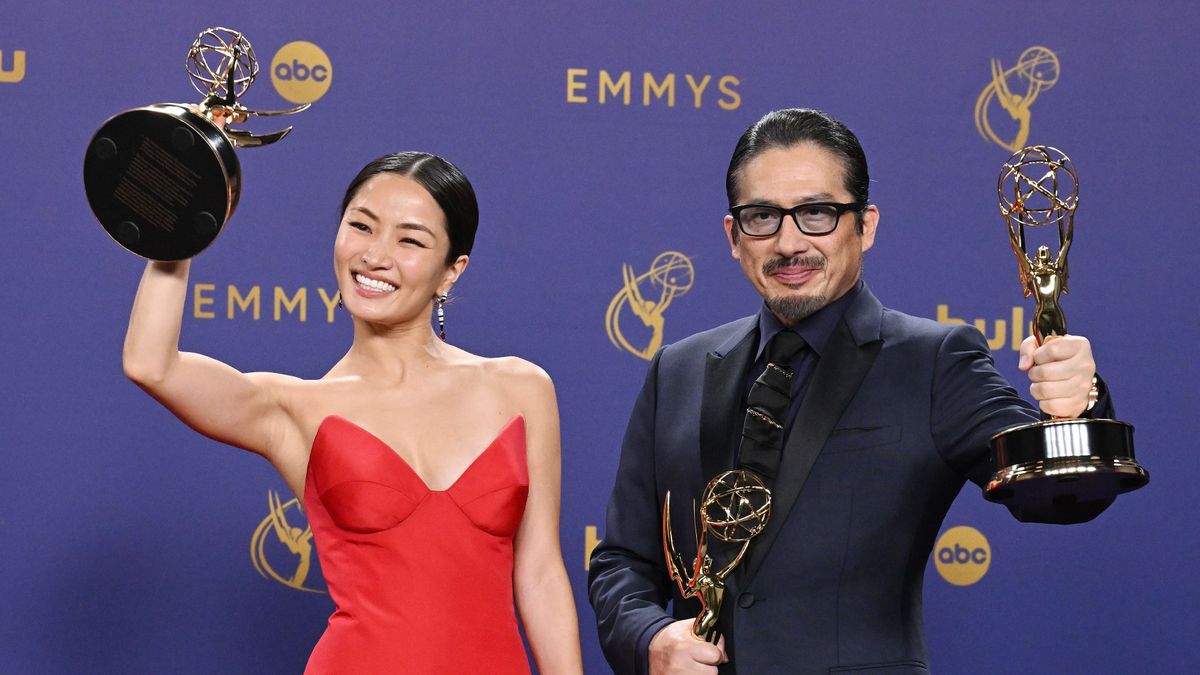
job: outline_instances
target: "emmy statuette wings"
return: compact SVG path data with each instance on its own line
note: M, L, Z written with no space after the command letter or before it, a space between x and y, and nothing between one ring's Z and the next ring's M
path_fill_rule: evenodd
M983 491L988 500L1006 505L1017 519L1028 522L1073 523L1090 521L1114 501L1117 495L1140 488L1148 482L1148 472L1135 461L1131 424L1107 419L1054 419L1006 429L991 439L994 474ZM1009 242L1017 258L1020 280L1026 297L1035 296L1034 335L1039 345L1067 334L1066 323L1060 304L1061 293L1068 292L1067 255L1074 237L1074 219L1078 201L1078 182L1073 163L1064 153L1050 146L1029 146L1012 155L1002 167L998 185L1000 209L1008 226ZM1059 246L1057 254L1041 244L1032 260L1027 253L1026 228L1056 227Z
M92 138L84 159L84 182L89 204L98 221L115 241L137 255L156 260L180 260L196 256L215 239L236 208L241 188L241 171L234 148L258 147L279 141L291 131L291 127L263 135L215 123L214 118L222 118L230 125L242 124L250 117L267 117L293 114L308 108L308 103L288 110L262 111L248 109L239 103L258 73L258 62L249 41L238 31L219 27L203 30L190 47L185 65L194 88L205 97L199 104L161 103L125 111L107 120Z

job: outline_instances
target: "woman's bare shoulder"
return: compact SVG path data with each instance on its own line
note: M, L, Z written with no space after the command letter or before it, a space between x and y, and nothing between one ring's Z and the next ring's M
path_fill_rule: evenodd
M483 359L481 365L488 375L505 394L523 402L522 407L529 407L553 404L555 396L552 379L545 370L533 362L514 356Z
M551 378L545 370L533 362L514 356L480 358L480 366L487 375L496 379L506 386L529 387L552 386Z

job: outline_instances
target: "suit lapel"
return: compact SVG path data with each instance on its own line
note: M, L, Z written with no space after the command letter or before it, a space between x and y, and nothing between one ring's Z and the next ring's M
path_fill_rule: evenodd
M718 474L731 469L736 441L734 436L735 422L740 425L744 413L740 409L740 401L747 371L752 364L757 336L757 317L751 316L739 323L734 335L715 350L707 354L704 379L700 420L701 476L705 484ZM702 485L696 495L704 489Z
M744 566L746 583L753 579L788 517L818 455L842 413L857 391L882 346L878 331L882 308L874 296L864 290L863 298L850 308L831 336L813 374L785 445L775 486L772 491L772 511L766 529L751 543Z

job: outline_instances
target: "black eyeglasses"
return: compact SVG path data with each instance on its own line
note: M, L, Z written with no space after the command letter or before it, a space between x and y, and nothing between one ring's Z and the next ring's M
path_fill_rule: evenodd
M835 230L842 215L848 211L861 212L866 206L864 202L842 203L820 202L802 204L786 209L768 205L750 204L734 206L730 211L742 234L752 237L771 237L779 231L785 215L791 215L801 232L807 235L817 236L829 234Z

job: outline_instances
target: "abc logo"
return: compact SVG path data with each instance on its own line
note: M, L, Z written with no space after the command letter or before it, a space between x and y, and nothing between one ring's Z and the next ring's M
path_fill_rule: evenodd
M986 573L991 563L991 552L989 543L982 533L970 526L956 526L944 532L937 542L934 552L934 560L937 571L947 582L959 586L965 586L977 583Z
M331 63L325 52L315 44L304 41L293 41L283 46L275 55L271 64L271 78L278 93L285 99L294 103L309 103L320 99L329 89L333 76Z

